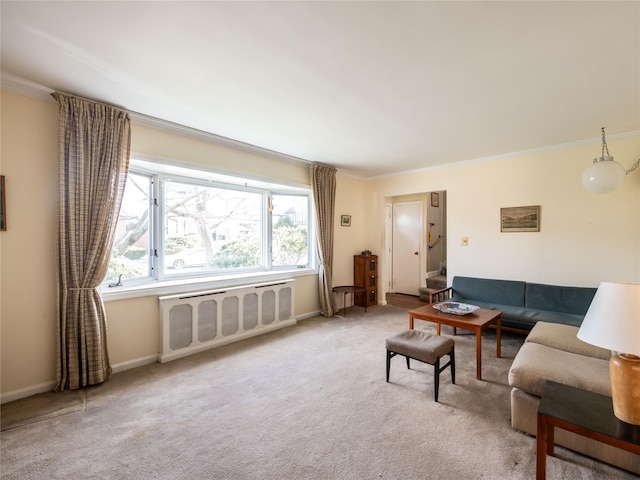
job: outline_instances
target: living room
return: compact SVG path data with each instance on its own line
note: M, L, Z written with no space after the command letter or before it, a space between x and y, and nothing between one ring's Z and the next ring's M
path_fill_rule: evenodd
M338 169L334 226L333 285L344 285L353 283L353 255L367 249L378 255L382 266L389 262L385 240L385 207L394 197L445 190L447 201L447 270L449 278L458 275L520 280L550 284L595 287L602 281L640 282L640 172L630 173L617 191L599 196L586 191L580 183L582 172L600 152L599 123L589 135L571 142L537 146L512 153L511 149L488 156L472 156L457 162L369 177ZM7 229L0 234L2 322L2 403L51 390L55 381L57 277L55 247L58 194L58 106L49 95L50 90L34 89L3 76L2 103L2 174L6 180ZM309 185L308 163L294 161L264 152L235 149L205 135L141 117L133 118L131 152L157 161L170 160L294 184ZM156 362L160 340L158 294L128 298L108 294L104 296L108 322L108 348L115 374ZM500 230L500 208L535 205L541 207L540 232L505 233ZM296 275L295 316L300 324L319 314L318 274ZM640 156L640 133L637 128L611 132L606 140L611 154L628 169ZM379 296L382 307L390 280L384 268L380 269ZM350 227L340 225L340 215L351 215ZM468 245L461 245L462 236L468 239ZM601 92L592 91L594 102ZM464 143L464 131L456 132Z

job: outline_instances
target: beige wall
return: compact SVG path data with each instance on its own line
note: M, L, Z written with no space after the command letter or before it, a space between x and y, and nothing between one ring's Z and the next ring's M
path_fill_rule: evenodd
M606 195L592 195L580 186L581 172L600 151L599 143L584 146L486 162L430 170L369 181L338 174L337 183L334 249L334 285L353 283L353 256L366 248L381 256L381 302L386 285L384 220L385 202L391 197L435 191L447 191L448 275L472 275L574 285L597 286L601 280L640 282L640 171L628 176L622 189ZM55 238L57 207L57 104L3 91L1 109L1 172L7 179L8 230L0 234L0 303L1 391L3 400L45 389L53 384L55 376L56 277L55 268ZM307 168L219 146L134 123L131 148L135 152L290 182L309 184ZM158 309L156 296L107 302L109 352L113 365L124 368L157 355L159 342ZM500 233L499 210L503 206L542 205L541 233ZM319 310L316 276L297 277L295 312L299 318ZM608 140L610 152L628 168L640 155L640 137ZM352 227L340 227L341 214L352 215ZM460 236L469 236L469 247L460 247Z
M337 175L336 182L336 204L335 217L333 271L333 286L353 284L353 255L359 254L364 250L371 249L373 254L377 254L372 245L376 242L371 238L377 236L369 227L366 217L366 210L363 181L342 175ZM341 226L341 215L351 215L351 227Z
M56 293L55 240L58 194L58 109L55 103L3 91L1 108L2 144L2 173L7 181L8 231L0 233L0 303L1 391L3 401L50 388L55 380L56 348ZM184 164L204 165L231 172L239 172L292 184L310 184L307 165L268 158L140 124L134 121L132 128L132 154L180 161ZM106 302L109 355L115 371L152 360L159 352L158 296L147 296L139 298ZM295 316L301 319L319 311L317 275L296 276Z
M55 104L2 92L1 103L1 137L2 175L6 175L7 231L1 232L0 259L0 304L1 392L26 389L36 386L48 386L55 378L56 286L55 241L58 195L58 168L57 108Z
M367 182L367 213L372 231L380 231L384 225L384 215L381 206L383 199L403 194L443 190L447 192L447 251L448 280L457 275L524 280L545 283L597 287L600 281L640 282L640 171L628 175L622 188L609 194L597 195L587 192L580 184L582 172L601 151L598 143L516 157L430 170ZM541 205L541 231L528 233L500 233L500 207ZM609 151L628 169L640 156L640 136L608 141ZM459 243L462 236L470 238L466 248ZM378 241L373 248L383 252L383 241ZM386 278L381 278L381 285L386 285Z

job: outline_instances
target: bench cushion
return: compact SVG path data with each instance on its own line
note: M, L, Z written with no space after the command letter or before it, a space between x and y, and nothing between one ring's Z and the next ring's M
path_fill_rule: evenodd
M429 334L425 332L417 330L407 330L386 339L386 349L401 355L407 356L429 364L435 364L437 359L449 353L452 349L454 345L454 341L450 338Z

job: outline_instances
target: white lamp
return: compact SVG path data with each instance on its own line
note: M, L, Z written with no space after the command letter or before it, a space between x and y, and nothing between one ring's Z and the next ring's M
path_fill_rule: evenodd
M578 338L588 343L616 352L610 359L609 366L614 414L620 420L635 425L640 425L640 284L602 282L598 288L577 335Z
M582 179L583 186L592 193L607 193L616 189L622 185L626 174L630 173L636 169L640 163L639 159L632 168L627 171L622 165L615 161L613 157L609 153L605 138L605 130L602 126L602 152L601 156L594 159L592 164L583 172Z

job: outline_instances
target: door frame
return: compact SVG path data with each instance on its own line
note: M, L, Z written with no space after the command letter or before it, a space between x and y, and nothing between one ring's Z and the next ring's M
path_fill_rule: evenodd
M440 221L442 240L442 258L446 267L448 254L447 249L448 230L447 219L448 199L446 190L432 190L427 192L422 192L416 195L406 195L385 197L384 202L385 207L384 212L385 231L384 236L384 252L385 256L384 261L384 274L386 278L384 282L385 289L385 293L392 293L393 252L392 226L393 204L411 201L418 201L418 197L424 200L421 238L422 238L421 246L424 257L424 262L421 257L421 267L420 288L426 287L427 277L439 271L440 264L434 266L432 271L427 271L427 259L429 242L428 241L428 231L427 227L429 219L429 209L432 208L430 203L431 193L436 192L440 193L440 202L439 206L442 210ZM383 300L386 304L384 297Z
M389 292L395 292L393 278L393 271L394 267L393 263L394 255L393 232L394 228L393 221L393 210L395 205L420 204L420 221L418 229L419 238L418 247L418 281L417 290L426 287L427 270L426 261L427 244L425 224L426 226L426 219L427 205L426 200L420 199L397 199L400 201L392 202L390 205L389 227L385 234L389 236L390 241L388 269L389 273Z

